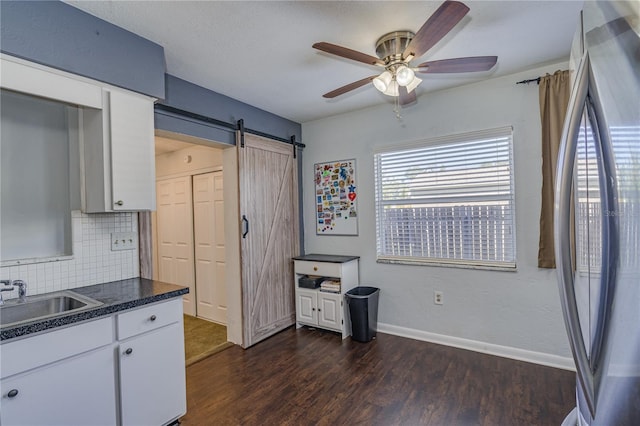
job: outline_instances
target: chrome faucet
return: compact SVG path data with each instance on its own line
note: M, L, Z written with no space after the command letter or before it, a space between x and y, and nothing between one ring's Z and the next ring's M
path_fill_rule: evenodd
M0 287L0 305L4 305L4 301L2 296L2 292L8 291L12 291L14 288L11 284L11 280L0 280L0 285L1 283L2 287Z
M13 291L17 287L18 289L19 303L25 302L27 293L26 286L26 282L22 280L0 280L0 284L2 284L2 287L0 287L0 305L4 305L4 301L2 296L2 292L9 291Z
M21 303L26 301L25 300L27 292L26 286L26 282L22 280L14 280L11 284L15 287L13 288L18 287L18 292L19 300Z

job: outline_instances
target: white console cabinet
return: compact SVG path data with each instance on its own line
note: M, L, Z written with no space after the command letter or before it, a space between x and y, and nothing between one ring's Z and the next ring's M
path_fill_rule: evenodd
M358 286L359 281L358 274L358 256L345 256L314 254L294 258L296 307L296 328L306 325L340 332L343 339L351 334L351 325L349 319L348 307L345 298L345 293L351 289ZM339 293L325 292L318 288L300 288L300 278L307 275L324 277L341 283Z

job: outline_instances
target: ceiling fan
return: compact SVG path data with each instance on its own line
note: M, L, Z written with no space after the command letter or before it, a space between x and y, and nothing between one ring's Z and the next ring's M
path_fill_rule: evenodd
M384 68L382 74L364 78L322 95L326 98L333 98L372 82L375 88L386 95L397 97L400 105L412 104L416 99L415 88L423 81L415 76L416 72L424 74L473 72L488 71L497 63L497 56L466 57L425 62L413 67L409 64L412 60L421 56L445 36L469 12L469 7L459 1L445 1L422 26L416 33L409 31L395 31L384 35L376 41L376 57L331 43L321 42L313 44L313 48L345 58Z

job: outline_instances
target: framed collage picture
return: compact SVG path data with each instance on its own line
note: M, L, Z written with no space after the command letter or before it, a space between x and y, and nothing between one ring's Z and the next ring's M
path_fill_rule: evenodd
M316 218L316 235L358 235L357 183L355 159L349 159L322 163L316 163L314 167Z

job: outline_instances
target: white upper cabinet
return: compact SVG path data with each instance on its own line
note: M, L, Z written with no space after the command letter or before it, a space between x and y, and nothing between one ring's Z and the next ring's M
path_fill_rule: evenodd
M103 102L102 109L85 108L82 112L83 134L82 139L83 175L83 210L89 213L119 211L155 210L155 167L153 99L145 96L122 90L105 89L103 93Z
M79 111L79 118L76 125L78 132L70 128L70 133L77 133L80 141L81 195L83 212L90 213L155 210L154 103L156 99L130 91L110 86L100 82L5 55L1 55L0 88L77 106Z

